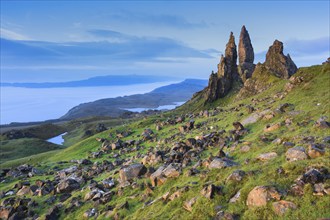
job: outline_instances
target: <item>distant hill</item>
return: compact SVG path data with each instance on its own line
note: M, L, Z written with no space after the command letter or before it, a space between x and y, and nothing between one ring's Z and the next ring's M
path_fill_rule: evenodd
M193 79L187 79L182 82L161 87L154 90L148 93L143 94L139 94L114 98L103 99L92 102L81 104L73 108L66 114L59 119L68 120L85 117L94 116L108 116L117 117L123 114L128 111L124 109L135 108L156 108L160 106L173 104L176 102L184 102L191 98L193 94L203 89L207 84L207 80Z
M71 87L86 87L109 86L118 86L138 84L142 84L160 82L173 81L178 79L174 77L164 76L138 75L109 75L107 76L101 76L93 77L88 79L76 81L62 82L55 82L33 83L11 83L1 82L0 86L7 87L15 87L36 88L48 88Z

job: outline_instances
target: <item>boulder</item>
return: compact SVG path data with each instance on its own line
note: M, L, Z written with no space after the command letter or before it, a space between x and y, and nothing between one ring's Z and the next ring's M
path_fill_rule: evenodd
M324 178L323 174L318 170L313 168L309 170L304 174L303 175L301 179L304 183L309 183L314 184L318 183L323 182Z
M56 189L57 193L69 193L80 188L80 184L75 180L70 178L62 180L59 184L58 184Z
M297 184L293 184L295 185L292 185L289 191L289 193L295 196L299 196L300 197L304 195L304 192L303 185Z
M24 185L16 194L17 196L32 195L33 193L31 189L30 190L30 186L26 186Z
M150 175L150 177L151 183L153 187L162 185L166 180L167 178L162 174L164 173L162 173L165 168L166 167L162 166L158 168L155 172Z
M245 153L246 152L250 151L251 147L248 145L243 145L240 149L240 151Z
M96 219L97 214L97 210L94 208L90 208L92 209L89 209L83 213L83 218L88 219L94 217Z
M327 117L325 116L323 116L317 120L315 124L315 126L319 128L323 128L327 129L330 128L330 122L326 121L327 119Z
M122 143L122 141L118 139L117 141L111 144L111 149L113 150L117 150L122 148L123 141Z
M255 207L266 206L267 202L272 199L279 200L281 196L274 187L264 186L257 186L249 192L246 203L248 207Z
M225 158L215 158L215 160L214 158L210 164L209 163L209 168L212 169L220 169L228 167L230 167L238 165L238 164L234 162L229 159Z
M236 203L240 198L240 194L241 196L240 191L240 189L229 201L229 203Z
M238 220L239 218L239 216L228 212L222 211L221 211L217 212L217 213L213 220Z
M286 214L284 213L290 209L296 209L297 207L293 202L282 200L281 200L277 202L273 202L273 206L274 210L275 213L280 216L284 214Z
M231 181L235 182L239 182L242 181L242 180L246 174L244 171L240 170L236 170L228 176L226 180L226 182Z
M82 159L77 161L78 164L87 165L92 164L92 162L90 160L86 159Z
M244 130L244 126L239 122L234 122L233 125L234 126L236 131Z
M162 172L162 174L163 174L167 177L178 177L181 173L181 168L180 164L176 163L172 163L166 167Z
M266 129L265 127L264 132L271 132L276 130L280 128L281 127L280 123L276 123L276 124L266 126Z
M188 138L185 143L188 147L193 147L191 148L195 147L195 146L197 142L195 138Z
M183 208L190 212L192 212L192 206L196 203L197 199L197 197L195 197L189 200L186 200L183 204Z
M325 154L325 150L323 146L319 144L313 144L309 146L308 155L311 158L316 158L324 155Z
M119 174L120 180L123 182L134 179L135 178L139 176L143 175L147 172L147 168L144 165L140 164L131 164L133 165L125 166L121 169L120 168Z
M97 191L98 190L94 190L92 191L91 191L85 194L84 199L86 201L90 200L96 195Z
M266 161L276 158L278 156L276 152L268 152L270 153L266 153L260 154L257 158L257 159L262 161Z
M144 141L149 140L153 137L151 136L155 133L149 128L148 128L144 130L141 135L142 136Z
M269 49L266 55L266 60L264 64L268 69L270 71L276 76L280 78L284 78L287 79L291 76L297 71L297 67L296 66L292 60L289 54L286 57L283 53L283 43L277 40L275 40L273 44Z
M181 197L182 193L183 192L179 190L170 195L168 199L171 201L172 201L177 198Z
M1 206L0 209L0 219L4 219L5 220L9 219L9 217L13 215L15 211L14 211L13 207L9 206L3 207L5 206Z
M55 220L60 219L59 217L60 213L60 209L59 206L55 206L53 207L49 210L48 211L45 217L45 220Z
M184 132L188 131L187 126L183 125L178 127L180 128L179 129L180 133L186 133Z
M293 147L295 148L290 148L286 153L286 159L289 161L303 160L307 159L307 154L305 153L305 149L302 147Z
M212 184L204 186L202 190L201 191L201 195L209 199L212 199L213 198L215 194L221 194L222 190L222 187L219 187Z
M192 130L194 127L195 120L194 122L194 120L190 120L190 121L186 123L186 126L188 130Z
M60 195L59 200L60 202L64 202L72 196L70 193L65 193Z
M111 179L106 179L102 181L102 184L105 189L110 189L114 187L115 185L115 184L114 180L110 178Z

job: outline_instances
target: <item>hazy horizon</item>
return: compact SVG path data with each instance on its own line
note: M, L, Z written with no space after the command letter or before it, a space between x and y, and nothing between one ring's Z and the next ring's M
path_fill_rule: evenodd
M242 24L247 26L255 52L255 63L264 61L266 51L276 38L284 43L285 53L290 53L291 57L298 67L322 63L329 55L329 1L265 1L212 1L208 2L200 1L158 2L142 1L92 1L12 1L1 1L1 82L46 82L80 80L96 76L129 74L181 76L183 78L208 78L212 70L216 70L220 55L224 52L230 32L233 31L237 45Z
M254 63L264 62L266 52L276 38L284 43L284 52L289 54L298 67L323 63L329 56L330 47L329 38L329 1L161 1L14 1L1 1L1 66L1 82L15 83L63 82L84 80L98 76L119 75L144 75L177 77L178 81L189 78L208 79L212 70L216 71L221 54L224 53L231 30L234 34L237 46L241 27L245 25L250 35L255 54ZM8 118L4 122L44 120L59 117L72 107L83 102L113 97L110 90L98 87L91 91L82 88L72 89L14 89L1 87L1 118ZM119 95L129 95L148 91L150 87L142 88L128 85Z
M157 83L141 84L135 85L119 86L97 87L87 87L65 88L32 88L10 87L1 87L0 100L1 109L0 114L0 125L7 124L14 122L35 122L53 119L57 119L67 113L72 108L80 104L106 98L114 98L120 96L139 94L147 93L159 87L177 82L159 82Z

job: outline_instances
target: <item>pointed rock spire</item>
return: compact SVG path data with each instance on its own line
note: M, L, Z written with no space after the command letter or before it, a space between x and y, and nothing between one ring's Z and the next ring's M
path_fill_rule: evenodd
M244 25L243 26L241 30L240 36L238 49L239 59L239 63L240 65L246 62L247 63L253 63L254 61L254 51L251 42L249 34Z
M225 53L225 57L222 56L218 65L218 76L221 76L231 80L232 79L236 79L238 75L237 72L237 50L233 33L231 31L228 43L226 45Z
M230 35L228 43L226 44L225 57L229 58L232 61L236 63L237 61L237 51L235 42L235 38L233 34L233 32L231 32Z
M231 31L228 43L226 45L225 56L221 55L220 62L218 65L218 70L217 74L211 74L208 87L207 86L206 98L207 102L211 102L228 94L233 85L233 81L238 80L237 61L237 50L233 33Z
M297 68L295 64L292 60L289 54L286 57L283 53L283 43L277 40L275 40L272 46L270 46L268 51L266 55L266 60L264 64L272 73L278 77L283 78L288 78L292 75L297 71Z
M243 26L241 30L239 44L238 48L239 64L239 73L241 81L244 82L249 78L251 77L253 72L255 68L255 65L253 64L254 60L254 52L250 38L249 34L244 25Z

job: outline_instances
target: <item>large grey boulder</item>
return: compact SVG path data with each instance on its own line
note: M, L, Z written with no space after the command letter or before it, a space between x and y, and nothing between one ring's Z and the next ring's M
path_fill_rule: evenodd
M147 172L147 168L142 164L131 164L133 165L125 166L119 171L119 176L121 181L123 182L134 179L135 178L139 176L143 175Z

